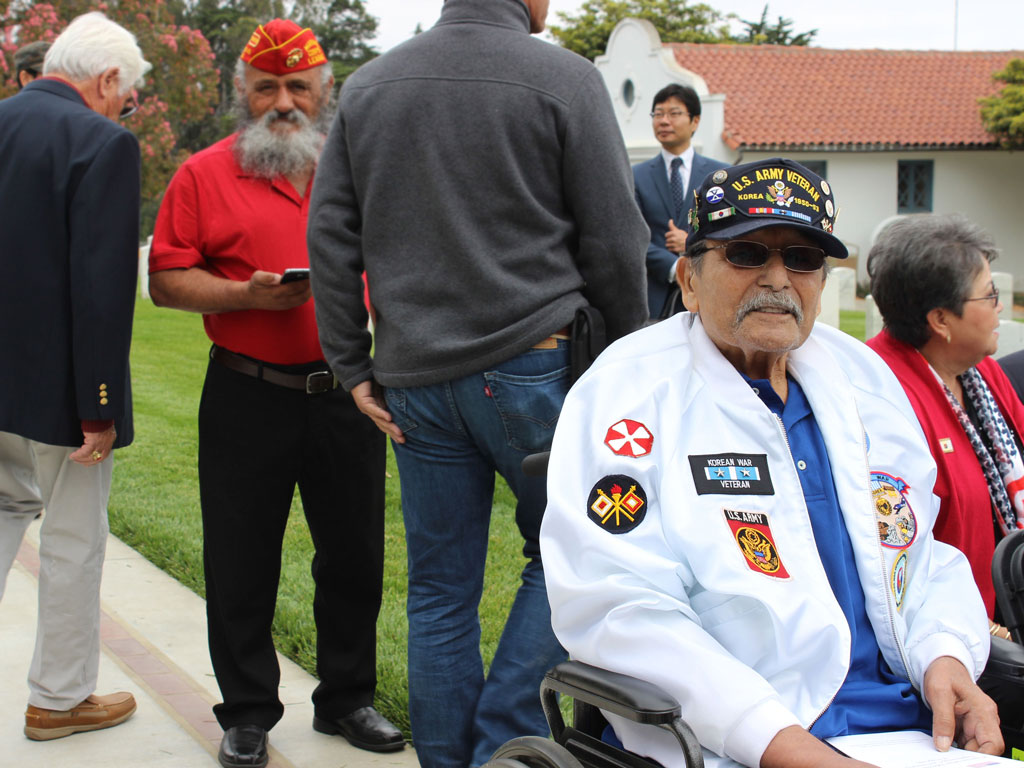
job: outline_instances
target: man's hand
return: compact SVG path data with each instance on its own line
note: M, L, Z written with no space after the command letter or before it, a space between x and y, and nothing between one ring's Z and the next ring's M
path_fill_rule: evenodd
M951 657L943 656L932 662L925 674L923 692L933 712L933 738L936 748L945 753L954 741L963 749L987 754L1000 755L1004 750L996 704L974 682L961 662Z
M358 409L373 420L377 427L383 432L399 443L404 443L405 439L402 432L393 421L390 413L383 402L377 398L373 390L372 381L364 381L353 387L350 393Z
M298 306L306 302L312 295L309 280L301 280L281 285L281 274L257 270L251 276L247 287L252 309L277 310L287 310Z
M69 458L80 464L88 466L97 465L107 458L110 454L116 437L116 429L112 426L102 432L83 432L84 441L82 446L71 454Z
M835 750L803 728L794 725L783 729L776 734L762 755L759 768L877 768L873 765L846 756Z
M666 249L674 253L680 254L685 251L687 236L687 231L677 228L671 218L668 222L668 229L666 233Z

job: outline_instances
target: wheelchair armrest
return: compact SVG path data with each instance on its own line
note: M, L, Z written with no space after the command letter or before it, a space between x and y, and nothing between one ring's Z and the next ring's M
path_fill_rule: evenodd
M1024 647L1012 641L992 636L991 641L989 660L981 677L996 675L1004 679L1019 679L1024 686Z
M657 725L669 725L680 717L681 710L677 701L656 685L627 675L602 669L577 661L566 661L549 670L542 684L542 690L553 690L638 723Z

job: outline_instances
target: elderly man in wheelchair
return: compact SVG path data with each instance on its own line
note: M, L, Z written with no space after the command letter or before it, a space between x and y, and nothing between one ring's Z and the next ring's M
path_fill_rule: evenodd
M935 467L912 409L889 368L868 347L827 326L814 325L828 268L825 257L845 258L848 250L832 233L837 208L828 182L797 163L778 158L715 171L697 192L686 253L677 273L687 311L612 344L573 388L561 413L548 468L549 499L541 539L554 630L573 659L661 687L685 723L660 730L638 724L672 720L629 715L638 709L583 667L554 669L548 687L586 697L604 710L615 734L604 737L665 766L866 766L823 741L839 735L924 730L940 752L953 745L994 756L1005 751L996 706L977 684L991 650L986 613L964 556L933 537Z

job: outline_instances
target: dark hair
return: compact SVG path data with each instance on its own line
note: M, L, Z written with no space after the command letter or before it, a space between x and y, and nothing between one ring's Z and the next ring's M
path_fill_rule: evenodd
M659 90L655 95L652 104L652 112L659 105L673 98L680 100L685 106L688 112L691 117L697 117L701 115L701 104L699 96L693 88L673 83Z
M688 241L684 254L685 257L689 259L693 272L699 275L702 269L703 259L706 253L713 248L706 240L694 240L692 243Z
M991 262L999 253L989 234L960 214L945 215L917 214L894 220L883 228L868 255L867 270L870 280L870 290L888 331L896 338L916 348L922 347L931 337L927 316L932 309L944 308L961 317L966 298L985 261Z

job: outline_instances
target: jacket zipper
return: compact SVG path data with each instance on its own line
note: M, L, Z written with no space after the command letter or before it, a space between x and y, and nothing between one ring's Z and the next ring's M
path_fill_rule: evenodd
M791 445L788 439L788 433L780 416L772 411L772 414L776 420L786 446L791 465L796 473L799 485L799 471L796 467L793 461ZM827 710L832 704L838 694L838 690L832 694L826 705L811 722L807 727L808 731ZM811 525L809 514L806 504L804 504L808 525ZM847 665L847 673L849 670L850 662L848 658ZM813 526L811 526L812 537L813 539Z

